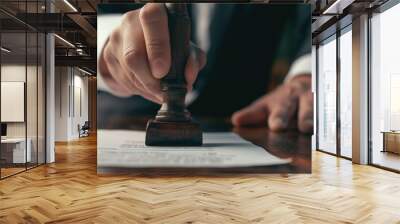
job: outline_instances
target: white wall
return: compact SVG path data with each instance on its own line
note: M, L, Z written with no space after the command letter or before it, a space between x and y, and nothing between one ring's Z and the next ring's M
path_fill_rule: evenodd
M88 121L88 104L89 106L88 99L88 78L86 77L80 76L83 74L79 72L78 75L76 74L77 70L75 70L74 80L73 84L74 88L73 87L74 90L72 98L74 99L74 107L72 110L73 119L72 120L72 124L71 135L75 137L78 137L79 133L78 132L78 127L77 129L78 124L83 125L85 121Z
M67 141L79 138L78 125L83 125L85 121L88 121L88 78L81 72L78 69L70 67L56 67L56 76L55 107L55 141Z
M8 81L12 81L25 82L26 68L24 63L24 65L14 64L3 64L1 67L1 81L7 82ZM7 136L10 137L25 137L25 123L23 122L13 122L11 123L7 123ZM1 110L7 109L5 108L1 108ZM30 69L29 67L28 70Z
M26 82L25 78L26 74L26 68L28 72L28 75L32 74L36 74L36 67L30 66L25 67L25 64L22 65L18 64L3 64L1 67L1 81L5 82L10 81ZM25 122L7 122L7 137L25 137L25 126L26 126ZM36 97L36 88L35 91L31 93L32 92L27 92L27 97ZM35 117L30 117L31 113L28 113L28 122L32 121ZM34 101L31 99L27 99L28 102ZM1 108L2 111L7 108ZM33 125L28 125L29 128ZM33 73L33 69L35 72ZM36 116L36 114L33 115Z
M44 163L44 153L45 147L44 136L45 132L44 127L45 123L44 116L44 88L42 68L41 66L31 65L25 66L25 64L19 64L16 63L12 64L3 64L1 67L1 82L23 82L27 89L22 90L21 94L24 94L26 90L26 107L24 102L22 107L14 110L21 110L20 113L26 114L26 119L21 122L6 122L7 126L7 138L25 138L26 135L29 140L30 146L32 153L32 161L35 162L37 157L40 163ZM3 106L1 109L3 113L6 110L13 110L12 108ZM7 98L7 95L2 95L2 98ZM7 111L12 113L16 113L16 111ZM38 152L40 156L36 156Z
M69 80L68 71L69 71L67 67L56 67L55 70L55 141L68 141L68 117L69 115L68 110L69 106L68 101L69 100L68 91L70 81Z

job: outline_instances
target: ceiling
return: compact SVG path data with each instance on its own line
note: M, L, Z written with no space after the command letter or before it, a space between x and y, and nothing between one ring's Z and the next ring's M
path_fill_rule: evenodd
M132 0L26 0L0 0L0 26L2 33L2 45L13 51L7 54L8 59L13 60L33 57L42 46L37 46L36 39L29 32L55 32L60 38L55 38L56 52L56 64L61 65L71 65L85 67L93 71L96 71L97 13L97 4L104 3L120 3L135 2ZM313 34L317 35L323 31L328 26L341 16L332 16L329 18L325 15L321 16L325 10L334 4L335 0L267 0L265 1L254 1L275 4L279 4L306 3L311 4L313 12ZM373 2L382 2L386 0L339 0L351 5L370 4ZM25 39L26 33L29 33ZM2 55L6 54L2 51Z
M95 73L96 69L96 41L97 37L96 26L97 28L96 9L97 5L102 1L98 0L47 0L47 6L45 0L0 0L0 25L2 33L2 45L12 51L8 53L2 52L4 62L5 58L9 61L25 61L25 58L35 58L42 45L37 43L36 37L37 33L49 32L53 32L57 34L55 41L56 65L60 64L64 64L83 67Z

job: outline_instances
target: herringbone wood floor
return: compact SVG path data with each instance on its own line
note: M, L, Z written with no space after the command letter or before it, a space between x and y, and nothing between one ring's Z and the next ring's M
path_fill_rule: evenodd
M57 144L57 163L40 167L7 179L0 181L0 223L160 223L340 223L400 223L400 175L368 166L351 165L351 162L318 152L313 152L313 173L309 175L262 175L258 174L229 176L189 177L177 176L160 177L148 176L96 176L96 145L94 136L66 144Z

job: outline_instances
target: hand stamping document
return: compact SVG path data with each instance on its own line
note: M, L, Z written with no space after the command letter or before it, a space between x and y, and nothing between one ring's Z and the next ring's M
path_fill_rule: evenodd
M180 168L213 168L246 167L278 165L290 163L291 159L281 159L269 153L261 147L255 145L230 132L208 133L203 133L204 145L199 147L157 147L145 145L145 132L141 131L115 130L98 130L98 146L97 163L98 167L121 168L148 168L157 167Z

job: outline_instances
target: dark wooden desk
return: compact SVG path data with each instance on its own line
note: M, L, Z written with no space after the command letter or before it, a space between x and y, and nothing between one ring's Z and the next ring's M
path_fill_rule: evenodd
M217 132L224 131L232 131L249 141L264 148L269 152L281 158L292 158L292 163L285 165L271 166L265 167L237 168L187 169L163 169L161 172L160 169L134 169L135 173L142 175L151 175L162 176L171 174L174 175L212 175L222 173L226 174L229 173L235 174L240 173L311 173L311 135L302 134L294 130L283 132L272 132L266 127L232 127L228 119L198 119L202 126L203 131ZM143 130L149 117L136 117L124 118L115 118L103 123L103 127L99 127L99 129L120 129ZM125 173L129 170L123 169L102 169L97 171L100 173ZM128 173L132 173L131 168Z

